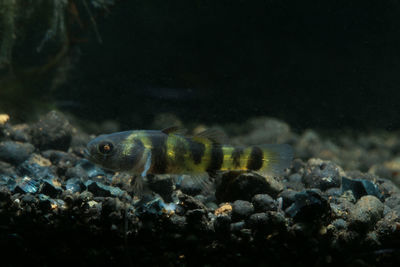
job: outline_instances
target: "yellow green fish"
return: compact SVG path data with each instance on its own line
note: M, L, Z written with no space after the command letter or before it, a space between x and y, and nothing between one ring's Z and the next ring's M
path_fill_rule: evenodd
M291 164L293 153L292 148L286 144L264 145L255 145L247 147L238 147L222 144L216 131L208 130L191 137L183 135L178 127L171 127L160 131L152 130L139 130L119 132L105 135L101 135L89 142L85 151L86 157L93 162L113 171L126 172L139 176L135 182L135 187L140 190L143 178L148 174L187 174L197 182L201 182L208 177L208 173L213 173L217 171L237 170L242 171L254 171L264 175L275 175L280 173Z

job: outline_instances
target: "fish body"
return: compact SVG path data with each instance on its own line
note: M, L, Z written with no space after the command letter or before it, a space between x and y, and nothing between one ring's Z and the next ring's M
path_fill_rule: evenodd
M175 126L161 131L147 130L140 130L120 132L106 135L102 135L89 142L85 153L89 160L105 168L117 171L129 172L133 174L141 174L142 178L149 174L186 174L196 176L202 174L213 173L217 171L235 170L244 171L254 171L264 174L278 174L290 165L293 155L291 147L285 144L273 145L257 145L246 147L238 147L221 144L212 132L206 131L198 135L190 137L179 134Z

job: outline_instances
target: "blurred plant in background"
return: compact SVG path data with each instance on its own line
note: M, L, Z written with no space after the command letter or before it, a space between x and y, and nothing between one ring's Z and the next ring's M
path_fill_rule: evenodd
M95 16L98 10L106 10L114 4L114 0L0 0L0 111L10 113L16 116L29 113L33 115L39 110L48 108L52 105L51 101L50 92L65 81L66 75L76 59L78 53L72 51L73 44L80 43L89 39L80 37L87 33L89 28L94 31L99 42L101 42L101 38L97 28Z

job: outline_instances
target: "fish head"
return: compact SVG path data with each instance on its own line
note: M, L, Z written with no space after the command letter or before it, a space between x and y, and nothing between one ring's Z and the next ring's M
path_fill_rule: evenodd
M89 142L85 150L85 157L93 163L99 165L104 168L114 171L129 171L135 168L135 167L142 157L143 151L143 147L135 140L133 131L127 131L125 132L121 132L110 134L100 135Z

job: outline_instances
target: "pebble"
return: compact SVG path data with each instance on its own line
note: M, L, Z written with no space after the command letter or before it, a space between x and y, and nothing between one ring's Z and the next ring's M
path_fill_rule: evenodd
M363 179L351 179L344 177L342 177L342 192L344 192L348 190L352 191L352 192L354 196L357 200L363 196L368 195L372 195L377 197L378 198L382 199L383 197L379 190L378 186L371 182L371 181Z
M0 142L0 160L13 164L17 165L23 162L28 159L30 155L34 152L34 146L28 143L24 143L11 141L3 141L5 142Z
M63 114L56 111L52 111L47 114L34 125L31 128L31 133L33 144L41 150L45 150L52 149L66 151L69 147L71 142L73 129L69 122Z
M330 213L330 207L326 199L321 196L321 193L316 190L306 190L301 192L300 192L295 195L294 203L288 208L285 211L289 216L298 221L310 221L322 219L322 218Z
M253 204L247 201L241 200L236 200L232 205L232 219L235 221L243 219L245 219L249 216L254 212L254 208Z
M124 193L121 189L117 188L118 187L107 186L99 182L91 181L93 180L89 180L84 183L84 184L88 191L94 194L95 196L106 197L114 196L115 197L122 197Z
M318 159L312 159L308 160L303 177L303 181L306 186L312 188L317 188L323 191L333 187L340 187L341 174L344 174L343 170L338 166L330 161L325 161Z
M278 209L277 208L277 204L275 200L270 196L267 194L256 194L252 199L252 203L256 212L264 212L274 210Z
M63 191L63 190L60 186L56 185L54 181L49 179L47 179L43 181L40 188L39 193L47 195L53 198L55 198L60 195Z
M215 194L218 201L219 202L233 201L237 199L247 200L250 201L254 195L259 194L267 194L271 196L276 197L284 188L283 184L279 181L272 177L264 177L254 173L247 173L227 172L222 175L221 182L217 186L216 192Z
M376 222L380 220L383 216L384 206L383 204L376 196L368 196L370 195L361 197L350 211L349 222L350 226L354 228L363 230L364 229L371 229L375 226Z

